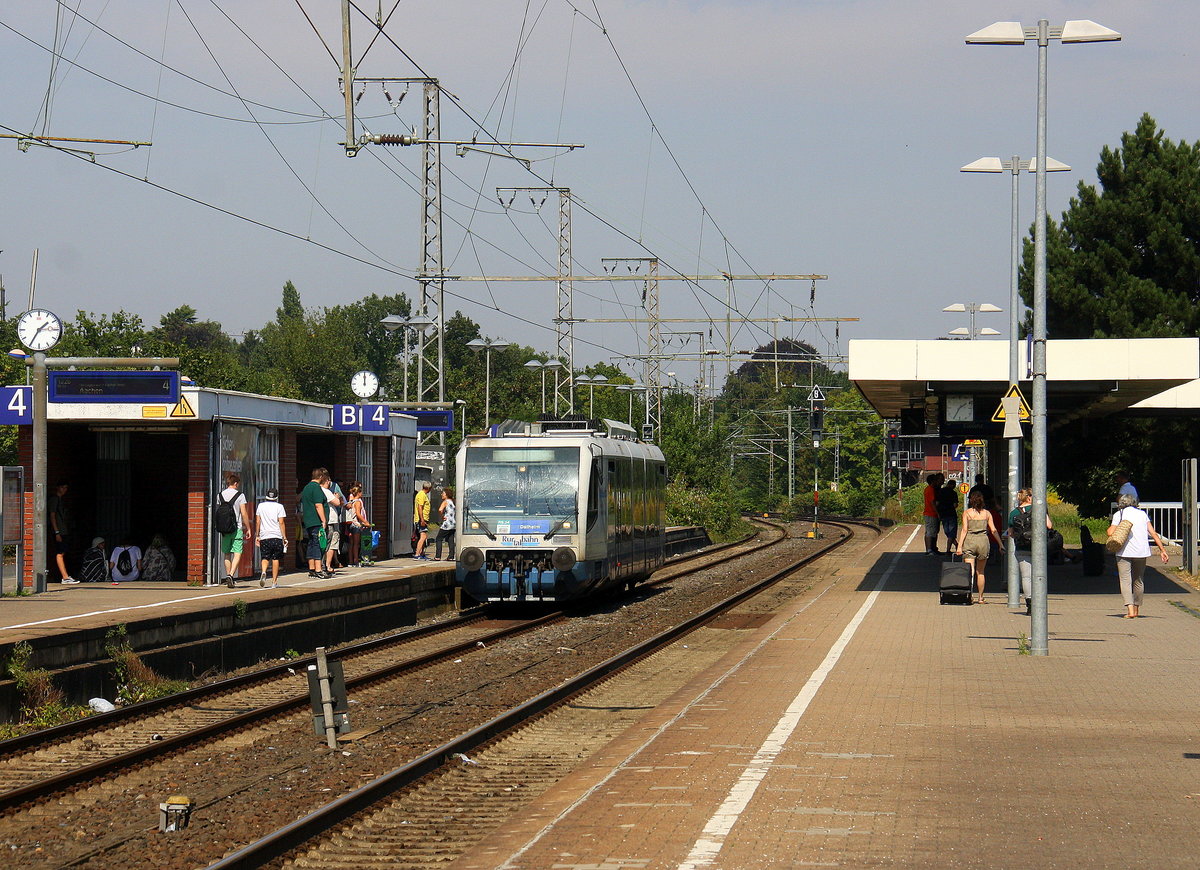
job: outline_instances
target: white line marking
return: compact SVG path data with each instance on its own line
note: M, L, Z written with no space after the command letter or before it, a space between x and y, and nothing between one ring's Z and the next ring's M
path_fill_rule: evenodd
M220 592L202 593L187 597L140 605L133 605L105 610L100 610L31 622L0 627L0 631L51 624L79 619L92 616L106 615L145 609L152 609L172 604L193 602L201 599L205 601L232 595L273 591L271 587L259 587L253 585ZM281 584L278 588L294 588L324 585L328 588L335 588L343 584L335 584L331 587L328 581L312 579L288 584ZM256 577L241 582L256 581ZM346 579L363 579L357 576ZM216 589L221 587L196 587Z
M900 554L897 553L866 600L830 649L824 660L814 671L730 790L722 805L710 819L686 859L679 865L678 870L695 870L712 866L733 827L747 807L771 766L784 747L810 705L874 604L896 566ZM916 535L915 528L900 552L907 548Z
M680 720L695 709L712 705L708 698L727 681L739 672L745 664L755 656L797 617L804 613L840 581L834 581L800 608L796 612L762 640L674 716L654 731L643 743L636 747L604 776L548 822L523 845L512 854L497 870L514 870L517 861L575 811L610 782L619 773L645 766L632 764L643 752ZM872 595L876 595L892 571L899 554L898 552ZM922 527L915 527L899 551L904 552ZM865 551L864 555L871 552L890 536L883 535ZM686 752L671 753L677 755L691 754L698 755L708 753Z

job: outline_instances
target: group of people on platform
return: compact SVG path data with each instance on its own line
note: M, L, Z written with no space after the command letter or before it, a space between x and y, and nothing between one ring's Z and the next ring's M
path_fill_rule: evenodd
M435 540L435 561L442 561L443 542L448 546L448 561L454 561L456 554L456 529L457 521L453 487L445 486L440 489L440 501L437 511L439 519L438 531ZM428 543L429 526L432 518L432 507L433 501L431 497L432 483L426 480L416 495L414 502L414 525L413 556L415 560L428 561L425 551Z
M48 545L63 584L72 585L84 582L117 584L134 580L155 581L173 581L176 567L175 557L163 534L154 534L145 550L136 544L132 536L123 536L118 546L108 550L108 541L102 536L94 537L82 557L77 578L68 570L67 559L73 537L77 532L67 496L70 486L69 481L59 480L47 502Z
M931 473L926 478L924 494L924 532L926 553L935 555L943 552L938 549L939 531L946 535L945 552L961 557L971 565L976 587L975 603L985 604L985 571L988 561L998 555L1001 546L1000 509L993 489L987 485L983 475L976 476L974 485L967 494L966 504L960 515L958 509L958 483L940 473ZM1139 508L1138 494L1127 471L1118 471L1115 476L1118 485L1117 510L1106 533L1111 537L1124 520L1131 524L1125 543L1115 552L1118 577L1127 618L1137 618L1143 601L1145 568L1153 541L1164 565L1169 558L1162 540L1145 512ZM1017 494L1017 507L1010 511L1003 535L1012 538L1027 612L1031 606L1032 551L1029 517L1032 513L1033 490L1024 487ZM1062 551L1062 542L1048 513L1045 522L1051 550Z

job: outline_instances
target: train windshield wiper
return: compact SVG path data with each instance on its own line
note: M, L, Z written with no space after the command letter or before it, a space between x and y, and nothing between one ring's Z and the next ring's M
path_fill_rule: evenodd
M548 540L553 536L567 523L575 517L575 511L557 520L550 528L543 538L543 540Z
M489 539L493 541L497 539L495 535L485 521L472 511L469 506L465 506L464 511L468 519L473 518L478 524L480 528Z

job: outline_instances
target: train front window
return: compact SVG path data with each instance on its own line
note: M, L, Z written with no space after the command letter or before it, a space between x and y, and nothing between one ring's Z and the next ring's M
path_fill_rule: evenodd
M547 533L560 529L573 534L576 520L580 451L579 447L485 447L469 446L466 452L464 506L475 519L483 520L498 534L507 533L497 525L504 523L512 533L541 531ZM504 521L531 519L515 528Z

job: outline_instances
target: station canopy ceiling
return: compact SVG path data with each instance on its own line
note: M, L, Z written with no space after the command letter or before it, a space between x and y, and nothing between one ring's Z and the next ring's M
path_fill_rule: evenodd
M1115 414L1159 416L1200 414L1200 338L1160 339L1047 340L1047 416L1051 428L1074 419L1103 417ZM927 407L933 421L947 396L972 396L977 410L989 417L1009 388L1009 344L1008 340L852 340L849 344L849 377L871 406L885 419L899 419L902 409ZM1027 375L1026 342L1020 343L1020 386L1027 400L1032 403L1031 384Z

